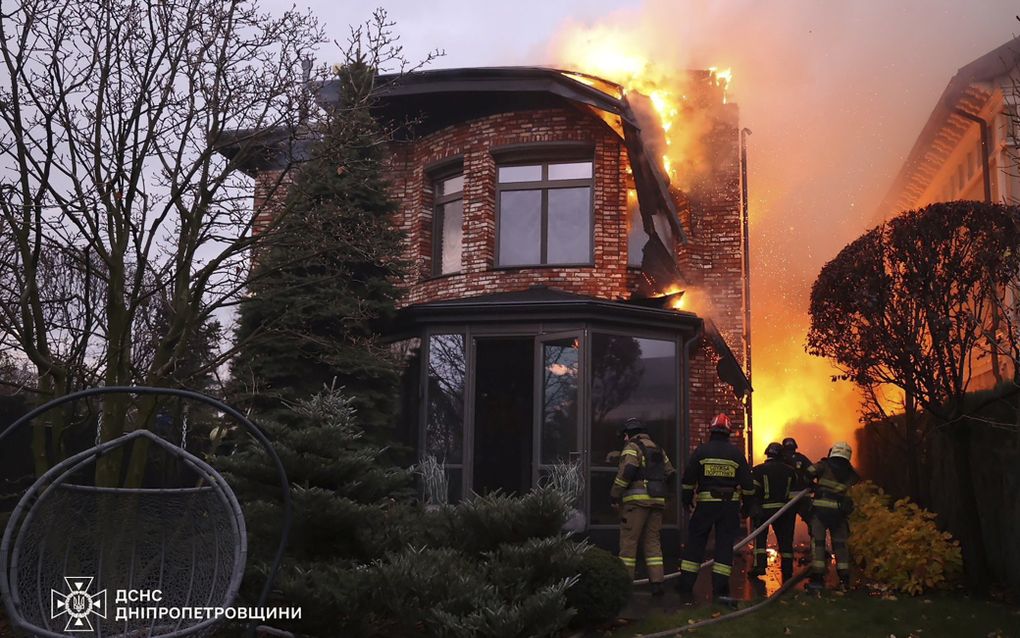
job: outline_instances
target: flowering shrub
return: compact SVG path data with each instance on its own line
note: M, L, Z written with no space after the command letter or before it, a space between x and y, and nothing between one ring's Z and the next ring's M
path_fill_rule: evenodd
M920 594L928 590L946 588L962 573L962 558L959 543L947 532L940 532L935 523L936 515L905 498L894 501L880 488L870 482L864 482L850 489L856 508L850 519L851 532L849 542L852 559L865 579L893 590L914 595Z

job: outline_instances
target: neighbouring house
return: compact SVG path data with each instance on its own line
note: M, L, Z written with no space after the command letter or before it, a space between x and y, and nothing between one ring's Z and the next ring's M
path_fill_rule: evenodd
M707 72L691 73L693 87L704 95L689 106L711 125L699 132L703 169L687 192L671 185L646 143L650 139L620 85L549 68L515 67L436 70L378 79L376 114L390 122L412 121L391 144L390 179L400 211L393 221L405 234L405 257L412 265L398 322L389 333L395 348L406 355L402 428L420 455L433 454L448 468L453 500L470 493L527 491L555 464L579 463L587 480L581 510L588 533L599 543L614 546L618 519L607 498L616 468L606 455L619 448L617 429L627 417L640 417L678 465L706 437L710 416L723 410L739 423L749 422L750 383L743 372L750 354L745 254L746 226L738 113ZM261 153L242 167L256 179L256 204L285 165L286 153ZM682 519L674 498L666 520L666 547L675 551ZM325 83L318 99L336 100L337 83Z
M1013 39L959 69L946 86L881 204L877 215L882 219L938 202L960 200L971 200L1012 204L1020 203L1020 174L1017 161L1017 106L1020 93L1020 77L1016 74L1020 61L1020 39ZM973 360L971 390L989 389L1012 376L1011 362L1005 357L982 356Z

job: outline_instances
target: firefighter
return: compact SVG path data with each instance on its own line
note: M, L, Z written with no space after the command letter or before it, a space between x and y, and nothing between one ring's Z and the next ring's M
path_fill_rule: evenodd
M729 602L729 582L732 569L733 545L740 530L740 501L742 496L750 497L754 492L750 471L745 457L737 447L729 443L731 428L729 417L720 413L711 421L709 441L697 447L686 464L682 480L683 504L686 509L694 508L688 525L688 540L681 557L681 575L678 586L681 594L689 596L692 592L704 554L710 532L715 529L715 547L713 572L713 595L722 602Z
M773 441L765 449L766 461L756 466L751 470L755 493L747 513L753 519L755 529L773 515L789 501L791 490L795 479L794 470L783 459L783 446ZM793 576L793 541L796 513L791 509L771 523L780 553L782 578L784 582ZM754 566L748 575L759 576L765 575L768 526L755 537Z
M620 509L620 558L633 579L636 566L637 547L644 535L644 557L653 596L662 595L663 571L663 560L660 535L669 481L675 471L667 455L648 435L642 422L635 418L629 418L620 429L624 443L619 462L619 468L611 489L610 495L614 509Z
M798 451L798 445L795 439L790 436L782 440L783 459L794 471L794 482L791 488L791 492L798 492L807 489L810 484L807 474L807 470L812 464L808 457ZM810 503L808 498L803 498L795 508L807 528L810 536Z
M808 587L815 590L824 588L824 578L828 563L825 535L828 530L831 540L832 551L836 556L836 567L842 589L849 587L849 554L847 544L849 533L848 517L853 512L853 502L847 490L861 480L851 464L852 449L847 442L836 442L830 450L828 457L809 467L807 473L811 483L812 494L811 503L811 523L813 550L811 567L812 577Z

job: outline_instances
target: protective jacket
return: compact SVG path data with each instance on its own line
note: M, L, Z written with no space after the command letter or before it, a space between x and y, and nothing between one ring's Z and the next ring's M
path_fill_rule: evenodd
M754 504L762 509L764 515L770 515L776 510L780 508L789 500L795 479L794 469L780 459L772 458L752 468L752 477L755 490L754 499Z
M848 489L860 481L860 477L847 459L836 457L828 457L811 466L807 470L807 475L813 483L812 505L818 515L824 515L829 513L847 516L853 509L852 499L848 493Z
M754 487L747 461L742 453L726 439L714 437L694 450L688 462L682 478L683 503L690 508L695 502L712 502L739 501L742 496L749 497L754 495Z
M620 500L624 503L645 507L664 508L669 480L675 471L667 455L647 434L641 433L631 438L625 446L621 454L618 471L609 494L613 500Z

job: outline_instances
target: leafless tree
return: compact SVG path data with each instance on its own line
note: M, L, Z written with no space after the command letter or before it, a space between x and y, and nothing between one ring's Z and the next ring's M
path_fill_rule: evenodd
M0 242L0 348L16 350L35 367L40 392L56 395L87 384L123 385L167 383L193 335L220 312L236 303L246 284L251 252L272 233L253 233L252 183L237 167L265 150L265 131L273 131L277 150L301 143L299 115L309 112L300 64L324 41L321 29L311 15L292 10L278 17L264 14L252 0L20 0L5 1L0 9ZM140 327L148 321L153 297L167 304L165 332L140 364L134 359ZM126 429L122 397L105 400L102 438L110 441ZM274 188L286 180L286 171L279 172L255 206L270 206ZM45 439L37 438L37 472L45 467ZM100 480L111 482L121 459L115 457ZM231 354L226 350L207 365L218 366Z

